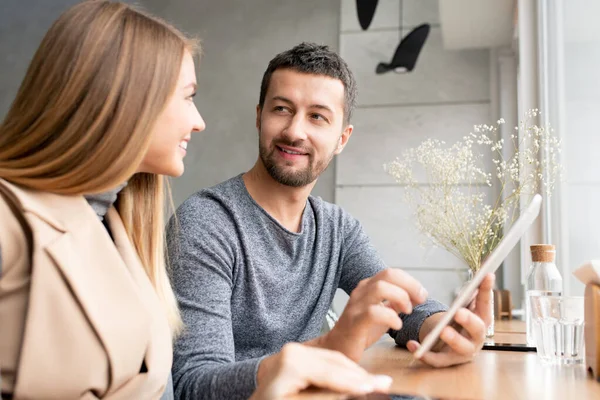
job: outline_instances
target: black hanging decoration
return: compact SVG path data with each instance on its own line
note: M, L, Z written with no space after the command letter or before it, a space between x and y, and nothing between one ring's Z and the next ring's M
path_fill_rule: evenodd
M371 23L373 19L378 2L378 0L356 0L356 6L360 25L363 30L367 30Z
M430 31L430 24L422 24L410 32L407 36L403 38L398 46L390 63L384 63L382 62L377 65L376 72L378 74L382 74L392 70L397 73L404 73L412 71L414 69L417 60Z

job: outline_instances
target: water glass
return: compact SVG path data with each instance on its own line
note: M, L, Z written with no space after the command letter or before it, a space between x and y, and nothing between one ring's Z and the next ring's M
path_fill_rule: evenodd
M538 355L544 364L578 364L583 363L585 351L584 346L584 298L580 296L557 296L535 295L530 298L534 335Z

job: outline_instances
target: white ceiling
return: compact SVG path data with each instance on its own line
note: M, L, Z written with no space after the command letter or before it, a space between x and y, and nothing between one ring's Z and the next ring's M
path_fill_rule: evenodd
M439 0L439 14L443 41L445 49L471 49L496 47L510 45L514 31L516 0Z

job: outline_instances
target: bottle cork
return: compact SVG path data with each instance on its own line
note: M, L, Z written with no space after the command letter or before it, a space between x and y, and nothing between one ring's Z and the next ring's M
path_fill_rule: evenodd
M533 262L554 262L556 252L555 251L555 246L548 244L536 244L530 246L530 249Z

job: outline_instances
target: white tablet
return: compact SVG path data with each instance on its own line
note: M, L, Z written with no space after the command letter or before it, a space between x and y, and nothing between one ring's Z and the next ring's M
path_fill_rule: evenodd
M461 292L443 317L426 337L418 350L413 354L414 358L419 359L427 352L435 348L437 350L444 344L439 337L444 327L451 323L457 311L461 308L465 307L470 302L475 291L477 290L485 276L489 273L494 273L528 229L533 222L537 217L541 208L542 198L539 194L536 194L529 205L513 225L494 250L487 258L480 269L466 287Z

